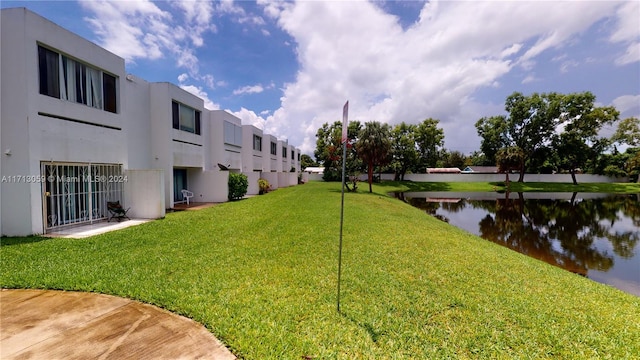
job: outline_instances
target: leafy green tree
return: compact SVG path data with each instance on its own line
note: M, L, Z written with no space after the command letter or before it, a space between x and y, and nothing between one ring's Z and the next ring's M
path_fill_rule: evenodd
M496 155L496 163L498 167L498 171L506 174L506 178L505 182L507 187L509 186L509 175L510 171L515 170L519 170L525 156L521 148L517 146L510 146L499 150Z
M318 166L318 163L313 160L310 156L306 154L302 154L300 160L301 165L301 169L303 170L308 167L314 167Z
M604 125L610 125L618 120L619 112L613 107L594 107L595 96L589 92L562 95L560 99L561 107L560 122L563 126L563 130L554 135L552 143L560 161L560 167L570 171L573 183L577 185L577 180L575 174L576 169L584 167L588 161L602 153L609 143L608 139L599 137L599 133Z
M392 153L391 167L395 174L395 180L404 181L404 177L407 171L416 165L419 156L417 151L415 137L416 125L410 124L403 122L393 127L391 134L391 155Z
M324 172L323 179L326 181L341 181L343 147L341 142L342 132L342 122L337 121L330 125L326 123L317 131L316 138L316 148L314 154L318 162L324 166ZM347 154L346 170L348 174L355 174L361 171L362 164L356 155L356 151L354 145L359 131L362 126L359 121L350 121L348 127Z
M640 182L640 119L633 117L622 120L619 124L616 131L610 140L616 143L628 145L635 148L628 148L625 154L626 159L625 160L622 167L628 176L637 176L637 182Z
M509 145L509 142L507 138L507 125L508 125L506 116L493 116L491 117L484 117L478 120L475 125L478 135L482 138L480 147L481 153L474 157L477 159L483 156L481 163L474 163L474 165L483 166L492 166L496 164L496 155L499 150Z
M439 158L439 154L444 144L444 130L438 127L439 120L429 118L417 125L415 132L415 138L419 156L419 172L425 172L427 167L435 167Z
M508 116L497 116L480 119L476 124L477 132L482 138L481 150L489 157L493 154L497 154L500 149L508 147L519 147L523 155L519 168L520 176L518 181L523 182L527 163L531 159L532 155L538 153L549 144L556 128L559 124L561 107L560 101L562 97L556 93L541 94L535 93L529 96L525 96L516 91L505 100L505 106Z
M493 157L493 161L491 162L485 154L484 152L480 151L475 151L472 153L466 158L465 165L470 166L494 166L496 163L495 158L495 154Z
M560 97L557 93L539 94L535 93L527 97L517 92L507 98L505 106L505 110L509 113L509 117L507 138L510 140L511 145L519 147L522 151L523 157L520 166L520 173L519 182L523 182L524 178L526 163L534 153L538 152L548 144L553 135L555 130L559 123L559 117L561 109L560 102Z
M461 152L457 151L451 151L443 150L442 153L442 160L441 158L442 167L456 167L462 170L466 167L466 158Z
M372 193L373 171L375 166L383 165L388 160L388 156L391 150L390 130L388 125L375 121L365 123L359 134L356 144L357 154L367 166L369 188L369 192Z
M630 117L623 120L619 123L616 131L613 135L611 139L614 143L615 142L622 144L626 144L632 147L636 147L640 146L640 119L634 117Z

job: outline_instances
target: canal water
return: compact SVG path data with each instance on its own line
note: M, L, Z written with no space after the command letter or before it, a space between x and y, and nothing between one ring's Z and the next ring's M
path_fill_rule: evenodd
M395 196L435 217L496 243L519 252L640 297L640 194L628 195L619 195L595 193L518 193L436 192L395 193Z

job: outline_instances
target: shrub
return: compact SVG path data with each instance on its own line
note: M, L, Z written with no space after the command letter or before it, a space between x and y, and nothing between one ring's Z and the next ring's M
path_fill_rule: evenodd
M235 173L229 172L228 187L229 190L228 195L228 199L231 201L240 199L246 195L248 187L248 179L246 175L239 173Z
M271 190L270 184L269 184L268 180L261 178L258 181L259 190L259 194L265 194Z

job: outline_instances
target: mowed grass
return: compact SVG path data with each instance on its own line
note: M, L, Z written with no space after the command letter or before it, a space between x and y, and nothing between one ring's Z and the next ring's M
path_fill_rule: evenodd
M572 183L560 183L518 182L512 177L508 190L512 192L550 192L607 193L630 194L636 194L640 193L640 183L579 183L577 186ZM503 182L404 182L389 181L378 184L383 189L387 189L388 192L395 191L466 191L475 192L496 191L505 192L507 189ZM363 190L369 186L365 183L361 183L361 187Z
M385 195L390 186L376 186L374 195L362 192L345 194L341 314L336 311L336 297L340 208L340 183L313 182L236 202L226 203L204 210L168 214L165 219L86 239L3 238L0 253L0 285L4 288L44 288L89 291L118 295L160 306L203 323L241 359L325 359L503 358L633 358L640 353L640 299L503 248L430 217L419 210Z

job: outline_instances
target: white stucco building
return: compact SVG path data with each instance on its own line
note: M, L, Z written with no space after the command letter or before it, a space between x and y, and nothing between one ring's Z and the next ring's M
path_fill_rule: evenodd
M186 189L194 193L194 202L221 202L227 200L228 170L250 174L250 189L257 188L257 180L263 172L272 178L296 165L288 156L275 156L256 146L257 135L270 150L275 138L252 126L242 126L240 119L225 111L205 110L203 100L171 83L151 83L126 72L124 59L24 8L1 9L0 94L1 103L0 120L0 235L14 236L46 233L65 226L101 221L108 217L107 202L118 201L130 210L130 217L164 218L166 209L183 200L181 190ZM289 144L277 141L277 147L288 150Z

